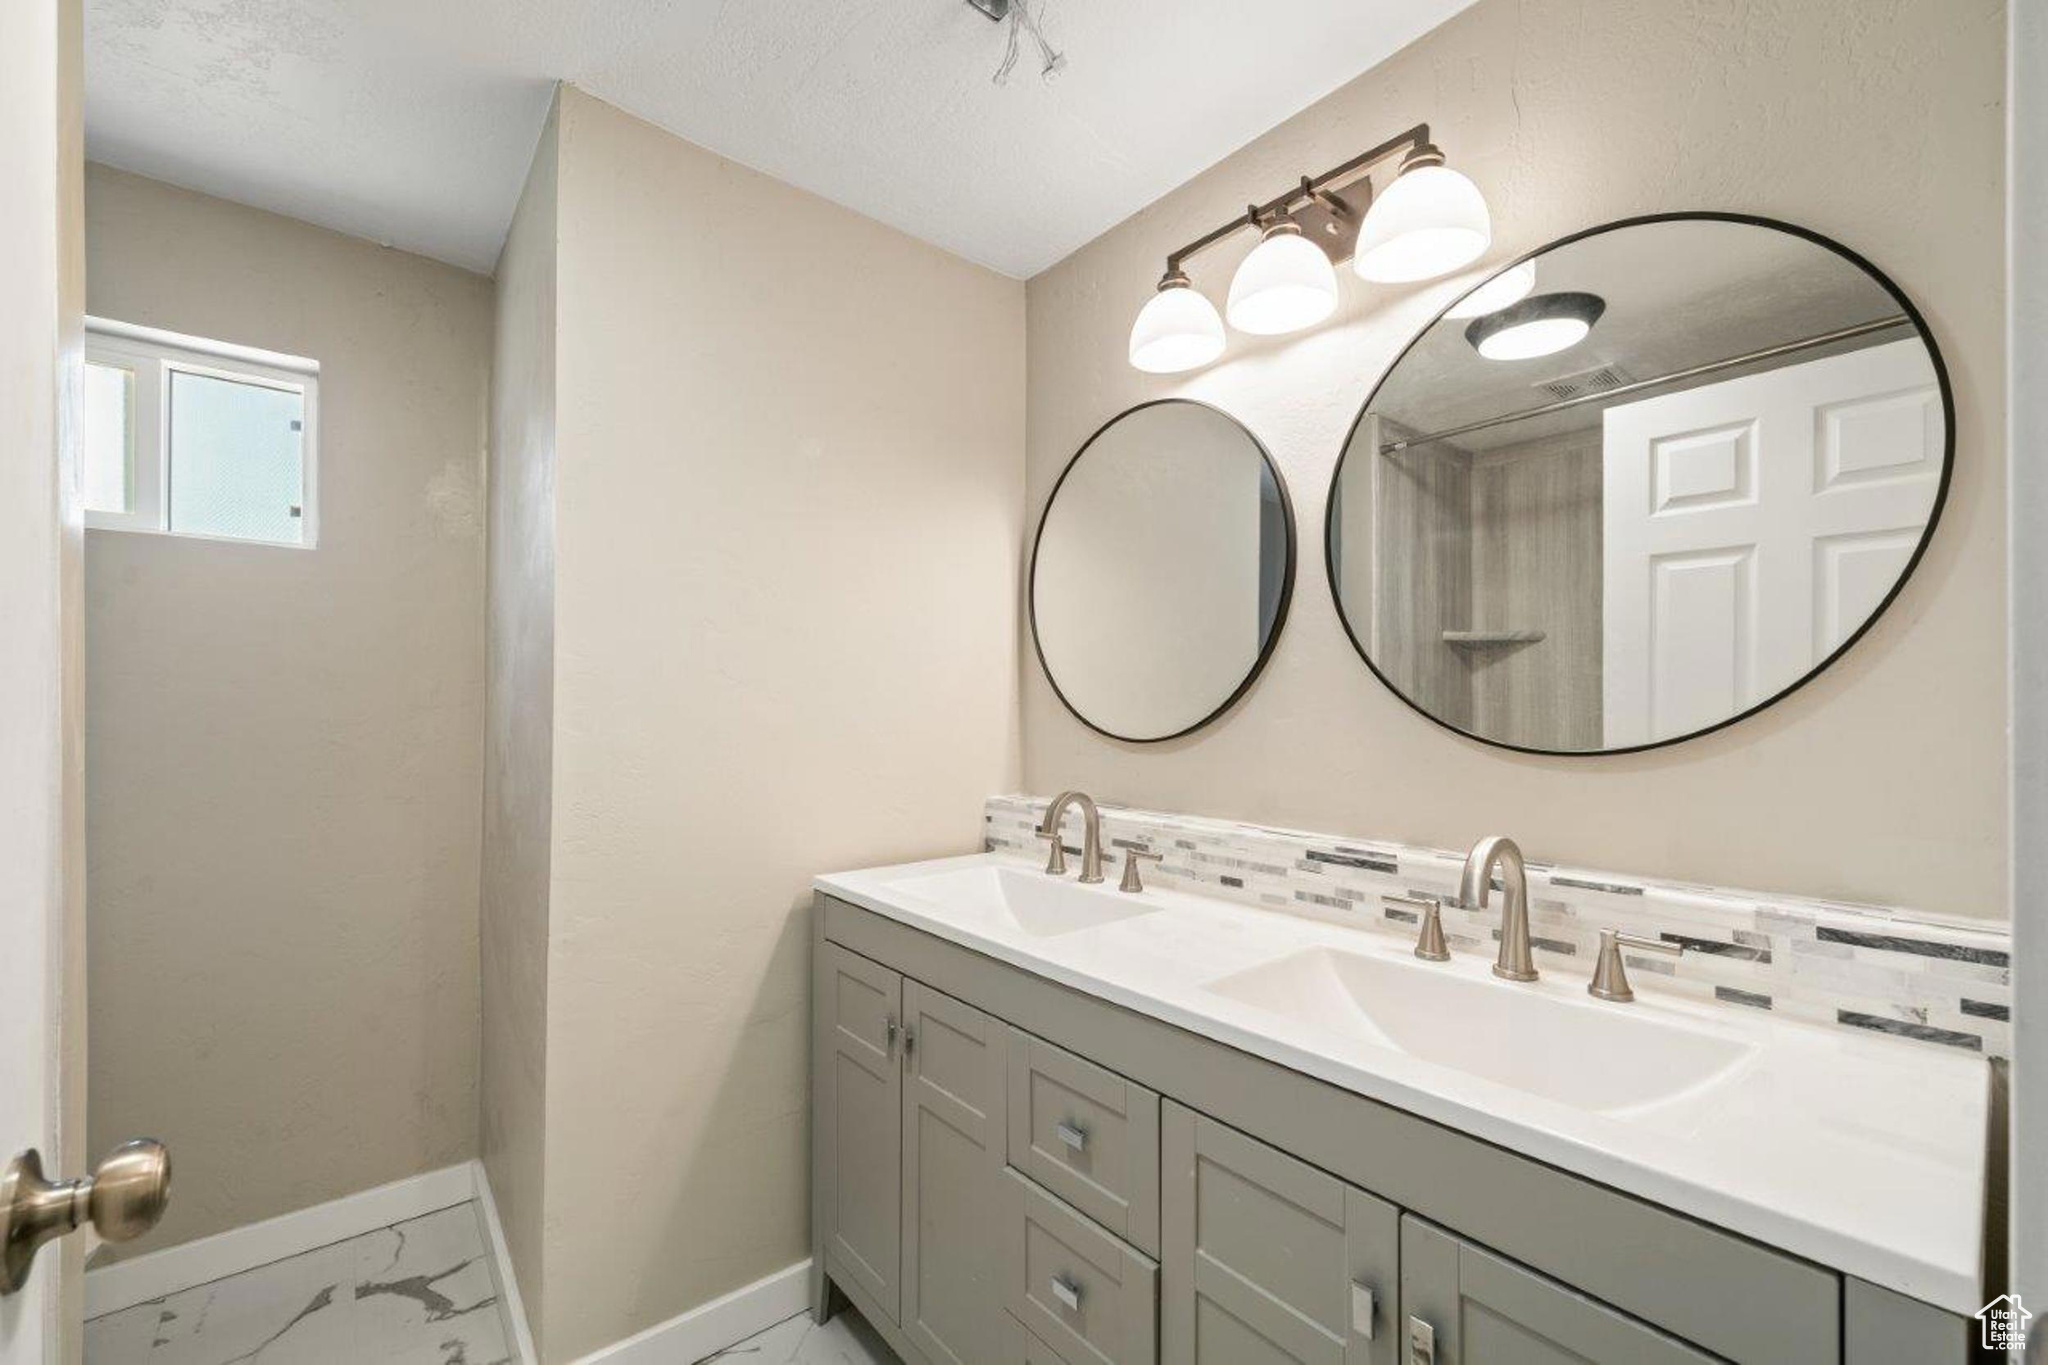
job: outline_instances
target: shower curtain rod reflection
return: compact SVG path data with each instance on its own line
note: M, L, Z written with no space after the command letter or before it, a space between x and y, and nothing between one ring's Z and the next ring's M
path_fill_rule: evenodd
M1893 329L1910 324L1910 319L1900 313L1817 335L1598 391L1381 445L1381 455L1395 454L1410 448L1619 397L1761 361Z

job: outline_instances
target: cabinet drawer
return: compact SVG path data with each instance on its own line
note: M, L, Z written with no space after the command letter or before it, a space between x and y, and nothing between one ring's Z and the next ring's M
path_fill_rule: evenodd
M1006 1236L1005 1303L1012 1315L1055 1350L1067 1365L1155 1365L1157 1263L1105 1231L1013 1169L1005 1173L1009 1182Z
M1004 1351L999 1365L1069 1365L1063 1359L1012 1315L1005 1313Z
M1009 1048L1009 1163L1150 1256L1159 1252L1159 1098L1156 1093L1018 1029Z

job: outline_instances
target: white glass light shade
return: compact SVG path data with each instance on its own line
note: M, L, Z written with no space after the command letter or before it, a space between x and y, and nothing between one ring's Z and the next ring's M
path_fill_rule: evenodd
M1496 312L1521 300L1533 291L1536 281L1535 262L1525 261L1497 274L1474 289L1444 313L1447 319L1470 319Z
M1505 328L1488 336L1477 344L1478 353L1489 360L1517 360L1537 358L1566 350L1582 341L1590 333L1590 326L1584 319L1572 317L1541 318Z
M1442 165L1420 165L1403 172L1369 205L1354 254L1353 269L1364 280L1386 283L1410 282L1438 277L1473 262L1487 250L1491 240L1490 216L1481 192L1469 178Z
M1169 285L1158 290L1139 312L1130 336L1128 356L1133 367L1149 373L1173 373L1193 369L1215 360L1225 350L1226 338L1222 320L1211 302L1201 293L1185 283Z
M1277 335L1301 330L1325 319L1335 310L1339 298L1335 270L1327 255L1295 230L1271 230L1239 267L1230 286L1226 311L1231 326L1254 335Z

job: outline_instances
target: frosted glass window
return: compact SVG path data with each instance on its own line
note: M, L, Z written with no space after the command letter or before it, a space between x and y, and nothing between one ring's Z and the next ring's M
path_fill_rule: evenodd
M98 531L148 532L311 549L318 543L318 360L91 316L86 323L82 491L87 528Z
M170 374L169 420L168 525L175 532L289 543L302 542L304 486L302 455L305 411L304 394L295 390L173 369Z
M134 472L134 374L128 367L90 362L86 367L84 385L83 499L86 510L124 514L133 510Z

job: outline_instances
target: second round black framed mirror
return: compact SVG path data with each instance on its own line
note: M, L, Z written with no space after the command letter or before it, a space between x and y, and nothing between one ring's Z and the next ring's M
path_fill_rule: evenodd
M1469 291L1415 337L1365 401L1332 478L1326 511L1326 562L1341 621L1371 671L1410 706L1462 735L1521 752L1576 755L1638 751L1693 739L1749 716L1796 690L1851 648L1896 597L1921 559L1945 502L1954 455L1954 409L1947 369L1922 315L1892 281L1847 247L1791 223L1701 211L1634 218L1581 231L1528 254Z

